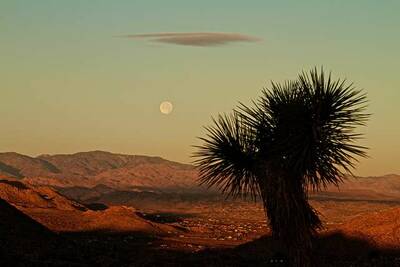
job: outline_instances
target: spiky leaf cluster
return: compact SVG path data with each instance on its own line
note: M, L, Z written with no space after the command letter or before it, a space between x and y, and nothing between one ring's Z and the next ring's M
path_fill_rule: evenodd
M355 144L363 135L357 132L358 127L364 125L369 115L365 113L366 105L366 95L343 80L332 80L330 73L326 78L323 69L319 72L315 69L307 73L301 73L296 80L286 82L281 84L273 83L271 87L262 91L262 96L249 107L242 104L230 115L221 115L215 120L213 125L206 128L208 133L206 137L200 139L204 142L193 156L198 157L195 162L200 171L201 182L211 186L215 185L221 188L223 192L233 196L250 195L254 196L259 194L261 179L274 179L274 174L284 171L287 175L287 179L298 179L306 191L310 188L317 190L329 184L337 184L341 182L346 171L350 173L358 156L366 157L366 148ZM268 176L261 177L260 170Z

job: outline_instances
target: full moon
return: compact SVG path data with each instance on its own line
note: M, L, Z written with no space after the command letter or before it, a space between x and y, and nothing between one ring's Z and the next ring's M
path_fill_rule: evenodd
M168 101L165 101L160 104L160 109L161 113L165 114L167 115L171 113L173 109L173 107L172 103Z

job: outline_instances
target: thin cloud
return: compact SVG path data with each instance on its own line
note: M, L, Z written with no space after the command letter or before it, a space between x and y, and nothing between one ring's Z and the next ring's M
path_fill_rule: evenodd
M211 46L219 46L237 42L257 42L262 40L256 37L246 35L237 33L220 33L204 32L182 33L166 33L137 34L119 36L119 37L138 39L145 39L153 42L157 42L180 45L191 46L198 46L202 47Z

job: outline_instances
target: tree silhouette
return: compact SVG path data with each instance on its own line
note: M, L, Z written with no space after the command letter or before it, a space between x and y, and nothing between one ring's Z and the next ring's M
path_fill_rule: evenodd
M326 77L323 68L319 71L315 68L308 73L302 72L297 79L280 84L272 82L271 89L263 89L262 96L249 107L241 104L229 115L220 115L207 130L206 137L200 138L203 142L194 154L200 174L200 182L209 186L216 186L229 197L250 197L254 199L261 197L273 237L284 243L294 266L311 266L312 236L322 225L317 213L308 203L309 192L323 189L329 184L339 185L352 170L357 156L366 157L366 148L355 144L363 135L357 132L358 126L364 126L369 116L366 112L366 96L361 90L357 90L345 80L332 80L330 74Z

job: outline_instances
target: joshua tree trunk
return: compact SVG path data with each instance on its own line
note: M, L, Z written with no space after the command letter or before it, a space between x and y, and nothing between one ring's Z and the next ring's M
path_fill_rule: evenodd
M269 178L265 175L260 181L260 187L264 206L272 233L273 237L283 243L287 250L290 262L293 266L300 267L307 267L312 266L312 234L321 226L321 222L318 217L315 210L308 204L307 197L307 193L303 186L300 179L296 177L290 176L280 172L282 174Z

